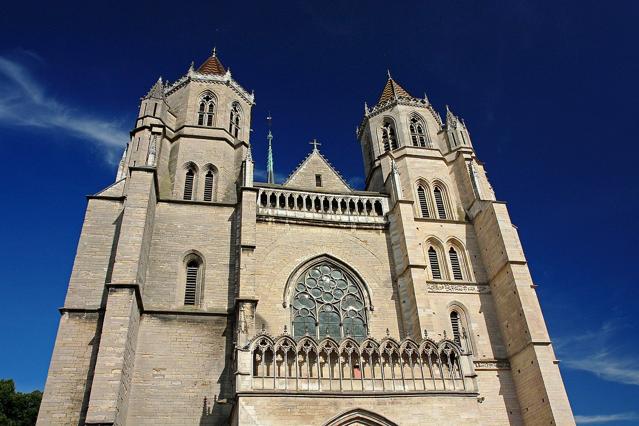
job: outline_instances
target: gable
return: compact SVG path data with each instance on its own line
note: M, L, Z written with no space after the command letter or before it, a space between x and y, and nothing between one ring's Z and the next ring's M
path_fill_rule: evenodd
M284 184L285 187L291 187L315 191L340 192L352 192L352 190L339 174L318 151L314 150L289 177ZM316 185L317 175L321 176L321 187Z

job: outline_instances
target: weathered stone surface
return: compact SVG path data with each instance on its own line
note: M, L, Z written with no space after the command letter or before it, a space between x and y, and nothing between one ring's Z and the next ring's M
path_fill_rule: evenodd
M497 202L482 164L477 160L466 126L448 110L445 124L426 100L392 95L368 111L358 133L365 165L367 191L353 192L318 152L313 152L286 185L255 184L242 176L253 168L247 147L253 98L227 74L201 74L193 71L163 90L159 85L144 100L118 175L123 179L89 200L38 420L39 425L98 424L165 425L334 425L356 421L368 424L573 425L574 421L521 244L504 203ZM292 333L294 288L307 268L320 261L339 266L361 290L368 334L378 341L389 337L426 344L425 337L454 346L461 359L463 389L399 383L414 374L406 364L390 370L396 378L368 378L393 387L382 390L364 389L365 358L336 360L329 381L344 384L337 390L309 386L293 391L266 387L256 388L267 358L255 358L253 337ZM212 126L198 125L199 101L204 94L216 99ZM230 121L230 109L235 102L242 112L237 137ZM195 170L191 199L184 200L187 169ZM397 147L387 151L384 138L389 126L394 126ZM291 193L314 199L312 205L289 205ZM205 201L206 174L211 171L211 201ZM338 327L337 341L348 342L342 319ZM379 213L365 207L367 199L378 203ZM349 381L363 378L358 392ZM442 367L431 378L453 371ZM424 190L425 199L418 199L418 185ZM268 206L257 198L268 193ZM460 318L453 328L451 312ZM309 334L324 333L312 325ZM316 186L317 175L322 175L322 187ZM413 132L419 122L423 133ZM192 287L195 296L185 297ZM327 366L312 371L329 371Z

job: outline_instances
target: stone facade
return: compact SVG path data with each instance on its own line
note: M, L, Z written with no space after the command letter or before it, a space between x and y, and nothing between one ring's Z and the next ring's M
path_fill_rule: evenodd
M379 101L367 110L357 132L365 163L366 191L353 191L316 146L282 185L253 182L253 161L248 141L253 97L236 82L214 54L202 65L169 85L160 79L143 99L131 139L119 165L116 182L99 193L90 196L37 424L42 425L185 425L339 425L356 424L379 425L463 424L480 425L573 425L574 420L519 238L504 203L497 201L481 162L476 156L466 124L448 109L443 120L427 100L414 98L389 76Z

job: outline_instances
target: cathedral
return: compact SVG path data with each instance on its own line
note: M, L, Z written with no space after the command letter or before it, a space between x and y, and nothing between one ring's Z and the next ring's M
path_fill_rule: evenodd
M241 87L215 53L172 83L159 79L143 99L113 184L88 197L87 208L60 321L37 425L520 425L575 425L574 419L516 227L511 223L506 203L497 200L464 121L447 108L443 119L427 99L413 96L389 75L374 106L366 105L357 132L365 173L365 190L354 190L322 153L318 141L309 145L309 153L283 183L275 183L270 131L266 182L256 182L249 138L254 94Z

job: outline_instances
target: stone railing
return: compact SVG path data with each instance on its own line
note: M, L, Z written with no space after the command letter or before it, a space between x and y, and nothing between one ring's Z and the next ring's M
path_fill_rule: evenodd
M436 342L430 339L423 339L419 342L406 338L399 342L389 336L379 341L369 338L359 342L349 337L338 342L330 337L319 340L309 336L295 339L286 334L275 338L261 332L243 349L238 350L238 373L244 370L245 377L238 376L238 391L327 392L394 393L417 392L475 392L474 373L471 355L463 352L455 342L446 339Z
M389 206L388 197L376 195L334 194L270 188L259 188L257 203L257 215L290 218L337 222L380 224L385 224Z

